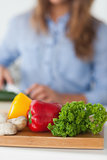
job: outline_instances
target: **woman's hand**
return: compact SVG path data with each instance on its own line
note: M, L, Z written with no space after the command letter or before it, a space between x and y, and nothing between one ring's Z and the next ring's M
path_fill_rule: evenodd
M6 67L0 66L0 89L2 89L4 81L4 80L8 83L12 84L13 82L12 78L8 70L9 69L4 68Z
M46 102L56 102L61 104L65 104L66 102L79 101L85 101L83 102L87 103L87 100L85 96L81 94L64 94L58 93L49 88L49 87L37 84L32 85L28 90L27 88L26 94L29 94L32 99L42 100Z
M29 94L32 99L42 100L46 102L57 102L61 103L61 94L58 93L54 91L48 87L43 85L35 84L33 85L28 89L27 88L26 94Z

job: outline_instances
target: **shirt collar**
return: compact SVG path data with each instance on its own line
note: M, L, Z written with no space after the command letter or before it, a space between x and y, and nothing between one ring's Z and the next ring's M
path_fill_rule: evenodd
M69 19L69 13L66 13L66 14L58 18L57 22L55 23L48 15L46 18L48 24L49 30L52 34L53 33L57 32L57 34L63 32L63 34L66 29L66 25Z

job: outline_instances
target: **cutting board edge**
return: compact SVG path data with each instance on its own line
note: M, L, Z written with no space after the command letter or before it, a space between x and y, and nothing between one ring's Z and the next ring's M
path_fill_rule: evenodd
M36 137L30 137L30 138L29 140L29 136L25 137L21 138L23 137L18 136L17 139L12 137L11 136L8 140L8 137L4 137L4 135L0 140L0 146L3 146L8 147L6 146L13 147L17 147L34 148L53 148L74 149L104 149L104 138L99 138L101 139L97 138L93 139L94 138L84 138L86 139L82 138L76 139L70 138L72 139L56 139L56 141L51 137L38 137L40 138ZM23 139L23 142L22 140Z

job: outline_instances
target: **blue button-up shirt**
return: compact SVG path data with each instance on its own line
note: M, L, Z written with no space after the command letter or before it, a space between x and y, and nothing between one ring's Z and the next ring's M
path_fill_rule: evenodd
M84 94L88 100L88 102L94 103L98 103L107 104L107 27L105 24L101 23L97 31L97 37L93 45L94 47L94 58L92 62L87 62L83 61L76 56L73 42L66 37L66 25L70 15L67 14L58 19L58 23L54 23L51 19L48 18L47 21L49 32L46 34L41 33L39 34L34 30L30 24L31 13L28 13L17 17L12 20L9 30L0 48L0 64L7 67L20 56L21 63L20 67L21 73L21 89L24 90L32 85L32 84L37 83L41 84L46 85L58 92L63 93Z

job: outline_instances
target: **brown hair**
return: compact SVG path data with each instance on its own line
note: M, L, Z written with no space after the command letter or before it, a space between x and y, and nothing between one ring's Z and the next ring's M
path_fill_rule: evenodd
M92 59L93 53L94 52L93 48L93 43L96 36L96 28L97 22L90 14L90 9L92 4L94 0L68 0L68 1L70 4L69 12L70 16L69 20L67 24L67 36L72 40L73 40L76 52L76 55L80 58L85 60L89 60ZM38 3L38 5L33 15L33 24L36 24L36 28L40 30L38 31L42 31L46 32L48 29L48 28L46 20L46 15L48 14L50 5L49 0L39 0Z

